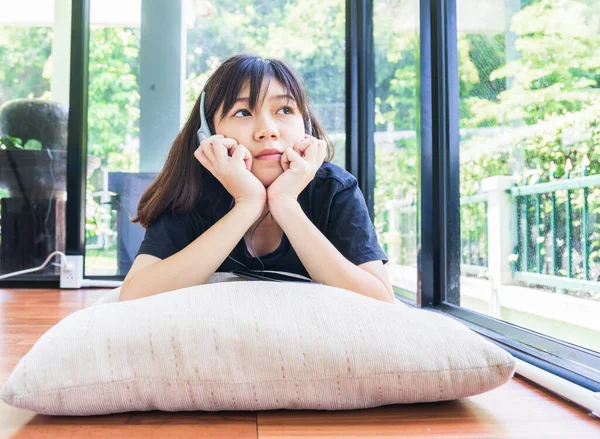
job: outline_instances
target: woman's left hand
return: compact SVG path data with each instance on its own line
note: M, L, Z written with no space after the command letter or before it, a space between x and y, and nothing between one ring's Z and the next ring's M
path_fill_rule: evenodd
M281 165L284 171L267 189L267 198L269 203L277 200L281 198L291 198L295 200L298 196L314 178L318 169L320 168L327 154L327 145L326 141L318 139L309 135L305 135L305 139L297 143L291 148L286 149L281 157Z

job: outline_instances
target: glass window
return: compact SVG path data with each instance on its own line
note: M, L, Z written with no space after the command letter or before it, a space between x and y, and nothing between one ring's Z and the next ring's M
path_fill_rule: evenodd
M127 273L137 249L132 248L142 240L143 229L129 220L136 215L137 201L149 183L149 175L140 175L140 86L141 0L121 2L92 0L90 4L90 21L88 67L88 163L92 160L99 164L92 173L88 168L88 178L86 186L86 238L85 275L108 276ZM165 133L159 137L164 143L168 141ZM171 108L165 108L165 118L169 115ZM160 59L158 53L150 59ZM176 126L167 134L172 134ZM152 68L149 62L148 69Z
M66 159L69 93L70 61L71 0L24 0L20 2L0 2L0 275L40 266L53 251L65 251L66 222L65 218L66 196ZM58 258L41 270L21 276L33 279L60 273Z
M311 104L336 147L334 164L345 167L345 2L341 0L227 0L216 2L203 0L168 2L122 2L92 0L91 7L89 108L88 117L89 138L88 153L100 161L100 166L88 180L87 217L86 275L127 275L145 232L142 227L129 221L135 215L140 196L162 167L171 143L184 122L208 77L224 58L240 52L253 52L262 56L283 59L303 77Z
M600 212L600 118L599 90L600 70L600 4L594 0L531 0L518 2L458 0L458 47L460 92L461 306L589 349L600 351L600 222L598 216Z
M389 259L386 265L390 278L398 293L415 302L417 287L417 249L419 224L417 205L417 181L420 151L417 133L418 127L419 43L419 2L415 0L403 2L388 0L376 0L374 5L375 87L375 141L376 173L375 198L375 225L381 244Z

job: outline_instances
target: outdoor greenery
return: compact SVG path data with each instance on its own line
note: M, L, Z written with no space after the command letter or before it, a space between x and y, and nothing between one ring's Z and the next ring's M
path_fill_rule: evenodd
M570 176L600 174L600 4L592 0L530 0L514 15L505 33L458 34L461 145L460 196L477 194L481 180L494 175L515 175L515 183L521 185L566 178L565 168L571 166ZM187 34L185 109L190 110L206 79L223 58L237 52L248 51L287 60L303 77L312 104L332 135L344 133L345 69L345 2L338 0L223 0L214 4L212 15L198 18ZM419 43L416 17L414 30L398 29L395 20L403 3L396 0L375 0L375 119L377 132L404 133L389 147L376 146L375 226L384 244L390 244L386 231L385 202L392 199L416 203L419 161L418 146ZM140 29L128 28L93 28L90 34L88 152L101 158L103 169L136 172L139 166L139 70ZM0 104L17 97L50 98L52 28L3 27L0 33ZM112 232L106 227L105 214L91 194L101 188L100 172L88 182L88 238ZM600 244L600 221L595 220L600 212L600 188L589 190L592 262L598 265ZM479 207L462 208L461 224L463 239L480 232L484 218ZM336 163L343 164L344 145L338 141ZM580 208L582 196L574 195L575 208ZM549 212L547 199L543 208L546 219ZM511 43L505 34L515 34ZM566 195L558 194L560 203Z
M514 47L507 51L504 34L458 34L461 145L460 190L462 196L477 194L483 178L498 175L513 175L518 186L600 173L600 103L600 5L590 1L558 0L532 1L512 17L510 31L515 34ZM377 167L376 212L381 213L387 200L394 198L403 199L408 203L414 202L417 177L416 143L403 141L395 151L377 151ZM461 207L461 238L464 243L473 238L472 254L482 247L486 219L484 202ZM590 259L592 281L600 278L599 256L600 242L600 187L589 191ZM583 204L583 191L574 191L572 198L574 214L575 275L582 279L581 246L581 208ZM550 247L549 220L551 209L550 196L543 196L542 201L543 230L535 230L531 245L535 246L536 239L543 239L542 255L547 256ZM567 191L559 191L557 196L560 250L565 250L564 232L565 228L564 207ZM381 214L375 224L391 244L393 234L384 232L385 222ZM393 120L395 128L406 129L396 118L398 113L392 109L387 114L388 120ZM392 52L385 52L389 59L407 59ZM560 260L561 274L565 272L566 260ZM463 245L463 259L467 259L468 247ZM548 272L549 264L545 259L544 272ZM416 79L409 90L417 90ZM564 167L571 168L567 175ZM532 204L530 218L534 215ZM387 98L393 102L396 96ZM533 246L529 254L535 254Z

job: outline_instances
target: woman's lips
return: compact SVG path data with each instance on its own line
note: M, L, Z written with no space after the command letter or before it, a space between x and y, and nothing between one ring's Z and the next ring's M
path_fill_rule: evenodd
M256 160L280 160L282 154L267 154L263 155L256 157Z

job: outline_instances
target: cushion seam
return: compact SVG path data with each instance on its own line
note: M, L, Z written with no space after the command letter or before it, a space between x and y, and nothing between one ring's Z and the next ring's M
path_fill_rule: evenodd
M410 375L429 374L443 372L448 372L452 373L479 370L488 370L492 368L505 367L507 366L514 367L514 362L508 362L495 365L458 369L429 370L423 371L399 372L391 372L355 377L356 376L346 377L328 377L300 380L293 378L285 379L239 382L224 383L223 381L213 380L196 381L192 379L188 380L183 379L157 378L139 377L99 383L76 386L63 387L53 390L47 390L11 395L14 398L26 397L32 395L50 394L66 390L75 389L83 389L91 387L106 385L126 383L134 381L180 382L183 383L195 382L205 384L211 383L218 384L257 384L279 382L309 382L313 381L338 380L360 379L377 377L391 375Z

